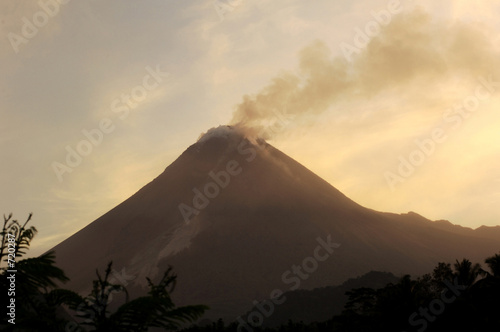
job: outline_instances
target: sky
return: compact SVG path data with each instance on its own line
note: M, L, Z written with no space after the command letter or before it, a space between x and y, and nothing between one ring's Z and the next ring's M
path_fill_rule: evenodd
M0 2L0 149L2 156L0 211L22 221L33 211L32 224L39 230L29 254L41 254L113 208L156 177L205 131L220 124L239 123L256 132L267 126L282 113L282 128L265 134L268 142L309 168L359 204L376 210L400 213L414 211L432 220L444 219L468 227L500 225L500 96L500 27L498 20L500 5L496 0L473 3L463 0L426 1L235 0L135 1L129 0L37 1L8 0Z

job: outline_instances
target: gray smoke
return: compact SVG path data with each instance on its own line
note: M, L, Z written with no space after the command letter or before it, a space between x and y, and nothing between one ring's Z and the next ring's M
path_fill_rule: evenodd
M294 73L288 72L277 76L257 94L244 96L242 102L237 106L230 123L242 125L252 132L261 131L274 124L279 115L291 117L299 121L305 115L316 115L324 112L338 101L365 100L391 88L401 89L409 86L424 87L428 86L433 82L443 81L453 75L464 75L469 79L476 79L480 75L492 75L498 77L499 55L493 46L493 37L488 36L488 30L464 23L456 22L451 25L441 22L433 22L432 17L421 10L396 15L388 26L382 27L380 33L369 41L368 45L350 63L343 56L332 56L330 49L322 41L316 41L300 51L298 70ZM264 130L268 138L278 131Z

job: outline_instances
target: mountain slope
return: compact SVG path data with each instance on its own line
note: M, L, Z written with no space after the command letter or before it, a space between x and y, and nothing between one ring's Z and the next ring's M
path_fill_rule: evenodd
M268 298L274 289L287 291L297 287L310 289L335 284L373 270L415 274L425 273L439 261L450 261L464 257L479 261L498 251L500 239L487 238L479 234L467 235L444 228L416 214L399 215L374 211L359 205L303 166L263 141L246 138L238 128L222 127L212 130L190 147L159 176L131 197L56 247L57 261L72 280L67 287L84 292L88 290L96 268L102 269L110 259L118 271L127 275L126 284L132 294L138 294L145 285L145 276L156 277L170 264L179 277L179 284L172 297L179 305L201 303L212 307L207 317L233 319L253 306L252 301ZM315 257L327 257L322 261Z

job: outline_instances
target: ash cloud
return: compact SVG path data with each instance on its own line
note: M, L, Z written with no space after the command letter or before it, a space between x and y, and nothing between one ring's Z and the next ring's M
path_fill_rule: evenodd
M245 95L242 102L237 106L230 124L238 124L253 132L265 132L264 138L271 138L277 131L267 129L279 120L283 122L284 117L300 118L322 114L339 101L363 101L389 90L408 92L427 89L434 84L444 83L451 77L460 77L467 80L476 80L478 76L489 76L498 77L499 53L494 46L494 41L498 36L494 36L484 27L458 22L437 22L428 14L420 9L394 16L389 25L382 27L380 33L372 39L359 55L355 56L352 62L348 62L343 56L332 56L330 49L322 41L316 41L299 52L299 63L296 72L285 72L272 79L270 83L255 95Z

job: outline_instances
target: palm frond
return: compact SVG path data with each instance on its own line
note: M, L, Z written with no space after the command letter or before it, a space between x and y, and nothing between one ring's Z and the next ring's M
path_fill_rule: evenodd
M54 252L51 251L40 256L22 260L17 263L18 277L24 280L19 282L20 287L24 288L28 291L35 291L39 289L43 289L45 290L50 287L56 287L58 282L67 282L69 279L61 269L55 266L55 257Z

